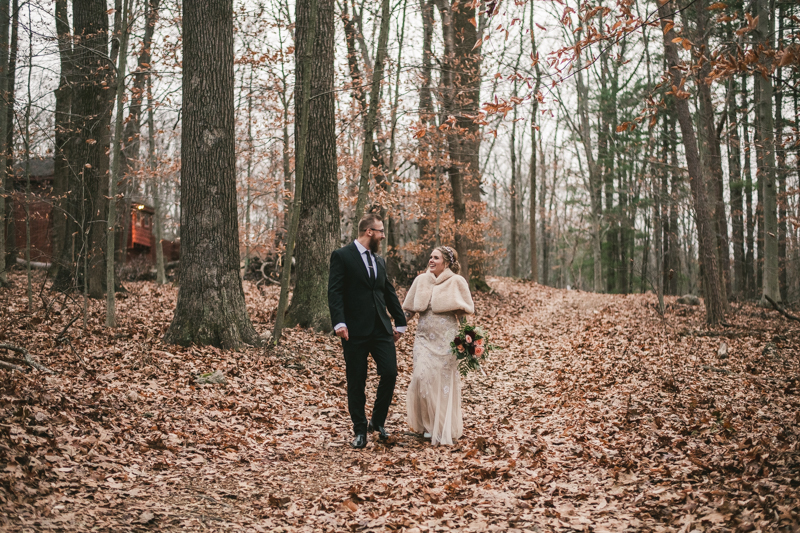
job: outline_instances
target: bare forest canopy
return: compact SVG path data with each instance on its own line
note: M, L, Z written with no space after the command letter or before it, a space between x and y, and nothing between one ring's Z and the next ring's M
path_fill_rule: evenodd
M298 18L318 11L307 139L308 198L299 198L296 262L303 279L321 280L311 256L348 241L358 214L375 209L389 219L384 248L392 275L404 285L423 267L427 252L435 243L455 244L476 288L486 289L486 274L533 279L545 285L612 293L696 294L706 297L709 324L723 321L730 302L751 298L795 305L800 295L798 92L798 7L794 2L622 1L617 2L396 0L240 1L219 4L232 15L232 54L223 74L233 79L220 98L232 101L233 179L238 256L245 270L278 281L290 228L296 173L302 75ZM59 289L75 288L93 298L108 294L108 274L126 263L122 253L110 268L104 258L109 216L115 217L116 249L124 249L136 223L126 213L137 201L153 209L153 241L181 242L181 174L187 104L185 77L187 34L211 30L209 19L198 18L198 28L185 27L184 5L170 0L117 0L113 3L60 0L4 4L1 60L6 62L4 127L10 173L4 183L3 275L25 255L39 231L47 231L50 271ZM24 180L38 160L52 158L56 163L46 194ZM320 312L300 302L289 307L290 322L325 328ZM161 248L153 243L144 253L155 266ZM310 248L310 236L322 228L323 245ZM32 209L28 190L50 207ZM36 218L49 217L49 227L38 227ZM208 65L198 65L200 76L209 75ZM301 286L301 299L316 289Z

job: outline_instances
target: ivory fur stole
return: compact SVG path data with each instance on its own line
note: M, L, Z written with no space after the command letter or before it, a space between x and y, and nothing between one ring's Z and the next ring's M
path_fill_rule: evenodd
M441 313L461 311L470 314L474 314L474 304L470 293L468 284L462 276L455 274L447 267L437 278L429 271L421 274L415 279L404 300L403 309L407 311L419 313L425 312L430 304L433 313Z

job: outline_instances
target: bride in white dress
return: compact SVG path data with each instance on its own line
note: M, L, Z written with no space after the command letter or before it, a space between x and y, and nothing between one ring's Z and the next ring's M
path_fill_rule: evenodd
M458 275L459 267L455 250L446 246L435 248L431 255L428 271L417 277L406 295L403 306L409 317L420 312L413 349L413 373L407 394L407 421L412 430L421 433L435 445L441 444L450 445L463 434L461 403L461 385L456 356L451 351L450 343L457 334L460 316L474 313L474 305L467 282L462 276Z

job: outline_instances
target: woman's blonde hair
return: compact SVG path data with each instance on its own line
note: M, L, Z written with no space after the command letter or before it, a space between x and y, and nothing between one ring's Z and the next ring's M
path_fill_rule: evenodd
M446 265L453 273L458 274L460 269L460 265L458 261L458 254L454 248L447 246L439 246L434 249L437 250L441 253Z

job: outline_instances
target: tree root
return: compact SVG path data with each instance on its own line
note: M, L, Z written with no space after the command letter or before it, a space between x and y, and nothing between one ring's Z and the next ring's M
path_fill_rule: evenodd
M10 344L0 343L0 349L3 349L12 351L22 355L24 361L29 367L45 373L55 374L56 372L43 365L38 362L30 355L28 351L23 348ZM29 371L25 368L11 363L0 361L0 367L22 371Z

